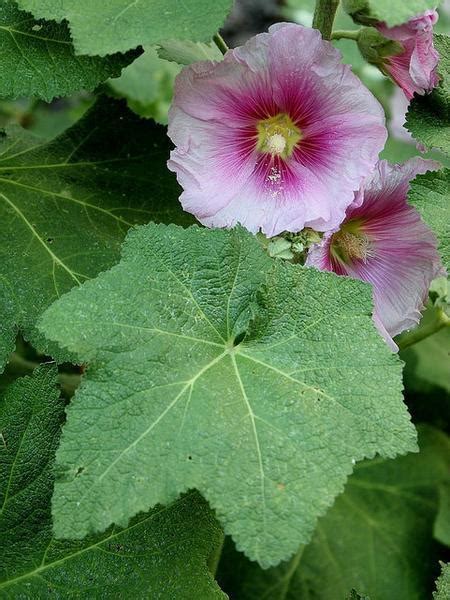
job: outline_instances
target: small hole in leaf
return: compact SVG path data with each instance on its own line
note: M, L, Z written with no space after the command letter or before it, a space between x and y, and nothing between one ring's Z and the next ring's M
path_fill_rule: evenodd
M233 345L234 347L238 346L244 339L246 335L246 332L244 331L240 333L234 338Z
M187 458L189 459L187 460L192 460L192 456L190 455L189 454Z
M75 474L75 478L76 477L80 475L84 472L85 468L83 467L79 467L76 472Z
M46 240L49 244L53 243L54 239L50 237Z

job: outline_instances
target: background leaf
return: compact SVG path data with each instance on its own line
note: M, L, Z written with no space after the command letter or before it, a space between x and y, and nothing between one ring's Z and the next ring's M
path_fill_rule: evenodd
M320 519L312 542L299 550L292 560L274 569L263 571L236 553L231 544L227 545L219 571L219 581L232 600L295 600L310 598L321 600L333 600L346 597L347 590L352 588L374 600L393 598L397 600L422 600L429 596L428 590L437 566L436 546L433 540L433 524L438 510L439 490L442 483L448 481L448 471L450 464L450 441L443 433L425 426L419 436L421 450L419 454L412 454L392 460L375 459L358 464L343 493L324 517Z
M16 4L11 0L3 0L0 5L0 39L2 66L0 73L0 97L14 98L29 96L41 98L49 102L55 97L66 96L78 90L91 90L110 77L118 77L122 69L136 57L136 52L130 52L125 55L118 54L104 58L94 57L75 57L67 24L58 25L54 23L34 20L30 14L18 10Z
M172 61L182 65L188 65L197 61L222 61L223 55L213 42L209 43L193 42L189 40L181 40L171 39L161 43L157 49L159 57L168 61Z
M440 4L440 0L396 0L393 2L389 0L343 0L345 10L350 14L359 13L360 10L364 16L367 12L372 17L385 22L390 26L400 25L407 22L411 18L429 9L434 9Z
M42 312L60 295L112 265L119 257L121 243L129 226L152 220L192 223L192 218L183 212L178 201L179 188L173 175L167 171L168 140L164 129L150 122L141 121L116 100L100 100L83 120L51 143L43 143L18 127L0 140L0 238L8 241L0 246L0 279L9 291L7 299L0 295L0 311L8 320L2 324L6 337L19 326L38 347L43 347L42 338L35 335L34 324ZM53 347L52 355L63 359L57 352Z
M89 371L68 412L68 422L56 460L66 476L55 487L54 510L56 536L80 537L115 522L124 525L132 515L158 502L167 503L187 488L197 487L211 503L227 530L247 554L265 566L278 563L310 538L317 516L325 511L341 488L355 461L378 452L389 457L415 448L415 433L401 399L401 365L378 335L371 320L371 289L361 282L270 260L252 235L242 230L224 231L151 225L134 230L125 244L121 264L56 302L43 317L42 328L50 338L68 347L89 363ZM79 468L85 468L79 477L74 476Z
M33 13L36 17L59 20L66 19L69 23L75 48L79 54L98 55L102 56L120 51L125 51L140 45L148 46L173 38L197 41L208 41L223 23L231 7L231 0L183 0L154 0L150 3L144 0L109 0L105 2L101 0L18 0L19 6Z
M450 272L450 212L449 208L450 204L450 169L443 169L445 170L420 175L411 183L411 187L408 197L409 202L417 208L425 222L430 226L435 233L439 241L439 248L445 268Z
M120 77L109 81L109 86L117 96L125 98L130 109L145 118L154 118L157 122L166 124L168 110L171 102L175 77L180 70L180 66L159 57L154 47L148 47L144 53L125 69Z
M135 598L154 598L169 600L181 598L188 600L225 598L207 571L206 560L213 549L220 543L221 531L206 504L196 493L190 493L169 507L156 509L150 513L139 515L124 529L113 528L101 535L81 542L57 541L52 537L50 503L53 485L52 467L63 415L63 405L56 387L56 368L41 367L31 376L16 381L0 400L1 439L0 443L0 543L3 550L0 568L0 596L4 598L116 598L126 594Z
M370 4L371 12L381 21L385 21L390 26L399 25L408 21L408 19L421 13L427 10L436 8L436 6L440 4L440 0L395 0L395 3L390 0L370 0Z

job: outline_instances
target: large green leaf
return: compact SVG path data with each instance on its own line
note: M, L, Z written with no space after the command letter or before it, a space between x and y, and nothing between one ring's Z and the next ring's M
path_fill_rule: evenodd
M450 440L438 430L426 427L420 431L420 453L391 460L376 459L358 464L344 491L326 515L319 520L312 542L300 549L292 560L266 572L237 553L228 543L219 570L219 581L233 600L300 600L312 598L319 600L334 600L347 597L347 591L352 588L374 600L422 600L430 596L430 586L436 566L436 546L433 540L433 523L437 513L440 485L447 481L450 464Z
M410 191L408 197L409 202L417 208L423 218L437 235L439 242L439 248L442 258L444 266L450 271L450 169L443 169L445 170L420 175L412 182Z
M206 560L211 552L220 542L221 532L205 502L193 492L166 508L157 508L153 512L139 515L124 529L113 528L101 535L81 542L58 541L53 538L50 505L53 483L52 467L63 415L63 406L56 388L56 369L44 367L37 370L32 377L23 378L12 385L0 401L0 420L1 426L0 451L0 544L2 551L0 566L0 598L115 598L124 597L166 599L182 598L188 600L225 598L206 569Z
M0 43L2 60L0 74L0 97L16 98L24 96L35 96L50 102L56 96L65 96L82 89L92 90L100 83L111 77L119 76L122 68L131 62L136 53L131 53L103 58L95 57L75 57L67 25L36 21L27 13L20 11L12 0L3 0L0 5Z
M121 264L57 301L44 315L41 329L89 363L88 373L68 412L68 422L56 460L66 476L56 485L53 505L57 536L80 537L114 523L124 525L132 515L159 502L168 503L190 486L199 489L215 508L226 529L249 556L267 567L287 557L311 535L317 516L324 512L341 489L355 461L378 452L388 457L415 448L415 432L401 398L401 365L378 335L371 321L371 291L365 283L271 260L252 235L240 229L230 231L151 225L133 231L125 244Z
M18 127L0 140L0 238L5 241L0 245L0 279L3 289L0 293L1 339L10 337L16 326L23 328L27 337L31 337L39 346L42 342L32 334L35 321L44 309L63 293L112 265L120 256L120 245L130 224L158 221L192 222L192 218L182 211L178 201L179 187L165 165L168 153L168 141L164 128L140 120L117 101L101 101L85 118L55 141L43 143Z
M208 41L222 25L231 7L232 0L176 0L110 0L106 2L102 0L18 0L19 6L33 13L36 17L57 20L68 19L75 47L78 53L102 56L120 51L125 51L140 45L152 45L168 39L189 39L195 41Z
M450 155L450 36L437 33L434 37L434 44L440 55L438 70L441 80L439 86L430 94L423 96L416 96L411 103L406 118L406 126L415 138L430 148L438 148Z

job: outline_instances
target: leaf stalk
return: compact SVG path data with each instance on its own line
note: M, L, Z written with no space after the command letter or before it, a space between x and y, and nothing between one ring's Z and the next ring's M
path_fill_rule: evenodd
M225 54L229 49L225 41L218 31L213 37L213 40L216 45L222 54Z
M361 29L357 29L359 30L336 30L332 32L331 38L332 40L347 39L351 40L358 41L359 37L360 37Z

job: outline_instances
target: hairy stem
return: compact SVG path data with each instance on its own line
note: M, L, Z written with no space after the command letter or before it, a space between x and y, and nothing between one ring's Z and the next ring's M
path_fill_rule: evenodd
M222 532L222 534L217 546L214 549L208 559L208 567L213 576L215 578L220 561L225 540L225 533Z
M450 319L441 308L436 311L436 315L432 322L422 326L420 326L413 330L402 335L399 340L396 340L400 350L403 350L419 342L436 333L446 327L450 327Z
M336 30L332 32L331 39L335 40L344 39L348 39L357 41L358 40L360 35L361 29L357 29L359 30Z
M222 54L225 54L228 50L229 49L226 43L222 37L219 33L217 33L213 36L213 40L216 45Z
M317 0L313 21L313 27L318 29L321 31L323 39L327 40L331 39L332 29L333 24L336 12L339 4L339 0Z

